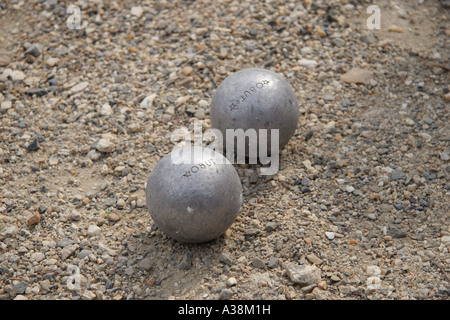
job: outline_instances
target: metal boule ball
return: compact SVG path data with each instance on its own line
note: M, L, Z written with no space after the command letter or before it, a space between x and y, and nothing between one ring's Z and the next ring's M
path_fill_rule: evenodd
M225 141L228 137L226 135L226 129L241 129L245 131L249 129L254 129L258 131L261 129L267 129L268 135L267 141L269 146L271 141L270 137L271 129L278 129L279 138L278 143L280 151L287 144L295 132L298 123L299 115L299 107L296 95L292 87L282 76L269 70L257 68L250 68L241 70L230 75L219 85L213 97L210 110L211 123L212 127L220 130ZM260 137L258 135L258 146ZM224 141L224 146L226 149L226 144ZM267 150L272 150L268 146ZM248 151L248 145L245 150Z
M225 157L211 149L198 146L189 146L181 148L176 148L158 162L149 176L146 187L146 205L156 225L168 236L180 242L193 243L205 242L218 238L230 227L237 217L243 200L242 195L242 187L240 179L235 168Z

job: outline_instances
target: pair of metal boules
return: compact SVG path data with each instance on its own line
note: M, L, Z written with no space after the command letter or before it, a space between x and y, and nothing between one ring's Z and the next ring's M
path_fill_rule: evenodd
M147 207L155 223L166 235L180 242L206 242L217 238L229 228L238 216L242 201L242 186L237 172L230 161L217 152L198 146L189 146L182 148L174 149L170 154L161 159L152 171L147 181L146 194ZM299 115L297 98L293 89L281 76L268 70L254 68L242 70L231 75L220 84L213 97L210 112L212 127L220 130L226 140L226 129L259 130L264 129L269 130L278 129L278 145L280 149L288 143L296 129ZM270 134L263 143L267 143L266 150L271 150ZM255 141L259 146L261 141ZM245 145L247 151L250 145Z

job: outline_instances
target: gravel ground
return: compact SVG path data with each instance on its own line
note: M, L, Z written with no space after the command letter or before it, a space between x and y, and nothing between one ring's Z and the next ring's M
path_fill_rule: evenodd
M450 155L448 58L450 33L448 3L435 1L376 1L381 11L381 30L369 30L366 25L368 1L217 1L135 1L2 1L0 8L0 299L105 299L355 299L448 299L450 290L449 271L450 226L448 222ZM204 244L186 245L167 238L154 224L145 206L145 183L154 165L174 147L170 133L183 126L192 126L195 119L202 121L205 130L210 128L209 105L217 85L231 73L247 67L262 67L279 73L291 83L298 96L301 114L296 134L281 153L281 168L275 176L258 176L257 166L236 165L244 186L244 202L238 219L219 240ZM80 7L80 29L69 29L66 22L72 15L65 10L70 4Z

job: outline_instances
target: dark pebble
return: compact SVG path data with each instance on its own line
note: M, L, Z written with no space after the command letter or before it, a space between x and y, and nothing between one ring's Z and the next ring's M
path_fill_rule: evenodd
M395 209L399 210L403 209L403 204L400 202L394 202L393 206L394 206Z
M351 106L353 104L351 100L348 98L344 98L341 103L342 107L345 107L343 108Z
M302 186L309 187L310 185L310 180L307 178L303 178L301 182Z
M47 207L43 206L39 206L38 210L40 214L44 214L47 210Z
M47 82L49 86L57 86L57 81L55 77L52 77L48 79Z
M83 259L87 256L91 255L93 253L92 251L87 249L84 249L82 250L78 253L77 258L82 259Z
M393 226L394 227L390 227L387 233L387 234L393 238L402 238L407 236L407 232L404 230L400 228Z
M307 141L311 139L313 135L313 131L308 132L305 136L305 141Z
M225 253L221 253L223 254L219 257L219 261L225 264L226 265L227 265L231 266L233 262L232 257Z
M146 150L150 153L156 152L157 151L155 146L151 143L148 143L146 147Z
M421 241L424 240L424 236L425 238L424 234L415 234L411 235L411 237L412 239Z
M179 270L189 270L191 268L192 262L192 256L188 251L183 257L183 258L178 267Z
M264 230L268 232L271 232L275 230L277 226L278 225L274 222L268 222L265 227Z
M271 269L276 268L278 265L279 264L278 259L274 258L271 258L268 263L268 267Z
M13 289L16 293L17 294L24 294L28 286L28 283L24 281L20 281L13 285Z
M34 44L30 46L25 52L26 55L31 55L37 58L38 57L40 56L42 52L40 46L38 44Z
M39 149L39 145L38 138L36 138L28 145L27 150L30 151L37 151Z
M368 33L360 37L360 41L367 44L374 43L377 41L377 37L372 33Z
M108 279L105 284L105 288L108 289L112 289L114 285L115 284Z
M41 88L34 88L27 91L26 90L26 94L31 96L34 95L38 96L39 97L43 96L47 94L48 94L48 90Z
M399 170L393 170L391 173L391 181L396 181L402 179L406 179L406 175L403 171Z
M47 280L47 279L51 281L55 280L53 279L54 277L54 273L46 273L45 275L44 273L43 280Z
M427 180L433 180L437 178L437 176L435 172L426 171L423 175Z
M67 238L64 238L59 241L58 240L57 247L61 247L63 248L69 245L70 245L74 244L74 240L73 242L72 240Z

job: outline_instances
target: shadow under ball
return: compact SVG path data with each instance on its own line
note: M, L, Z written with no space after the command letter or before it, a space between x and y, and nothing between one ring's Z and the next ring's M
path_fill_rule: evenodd
M279 150L282 150L294 134L298 124L299 114L299 107L296 95L292 87L286 80L276 73L265 69L255 68L241 70L230 75L219 85L213 97L210 110L211 123L212 127L220 130L224 138L224 148L226 148L226 129L242 129L245 131L252 128L257 130L262 129L268 129L268 145L267 149L270 153L270 129L279 129ZM246 154L248 154L248 141L246 144ZM259 134L258 136L258 147L259 145Z
M213 156L205 156L202 152L206 149L198 146L175 149L158 162L149 176L146 188L146 205L156 225L168 236L180 242L197 243L209 241L220 237L232 224L238 215L243 200L241 182L236 170L230 162L220 154L208 148ZM191 163L175 163L172 157L176 151L185 156L192 155Z

